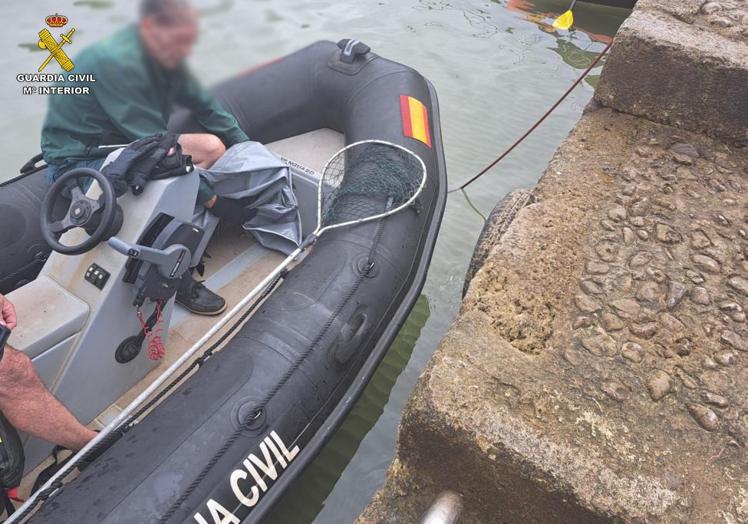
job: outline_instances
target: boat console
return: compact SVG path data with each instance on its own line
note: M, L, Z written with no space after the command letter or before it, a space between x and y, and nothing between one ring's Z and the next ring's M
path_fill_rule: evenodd
M8 297L16 306L20 321L8 343L30 356L47 388L83 422L91 421L158 365L143 350L143 318L155 322L156 301L164 306L159 309L160 320L168 326L179 278L190 267L198 263L204 230L192 224L198 187L198 173L150 182L143 193L137 196L128 193L116 200L106 178L90 168L66 172L49 190L42 205L42 234L53 249L38 278L10 293ZM51 445L43 441L25 437L26 469L33 467L50 452ZM70 205L60 220L53 215L61 210L55 202L66 187L72 188ZM84 195L80 188L80 181L87 178L96 180ZM101 216L97 223L90 225L98 210ZM160 335L165 343L169 330ZM57 238L61 229L70 229Z

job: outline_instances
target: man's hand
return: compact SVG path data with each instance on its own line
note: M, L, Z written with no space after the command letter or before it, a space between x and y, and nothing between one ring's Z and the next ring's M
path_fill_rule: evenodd
M209 200L202 204L205 208L210 209L214 206L218 199L217 195L213 195Z
M17 317L15 309L12 303L4 296L0 293L0 324L4 325L11 329L15 328L17 324Z

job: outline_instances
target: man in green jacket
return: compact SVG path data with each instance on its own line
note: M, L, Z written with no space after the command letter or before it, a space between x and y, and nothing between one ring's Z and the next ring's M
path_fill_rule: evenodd
M128 143L153 134L166 132L168 119L176 103L188 107L207 133L182 134L178 139L184 153L190 155L198 167L209 168L231 145L249 140L233 116L223 109L215 99L202 89L186 68L184 61L190 53L197 36L197 18L194 10L187 0L142 0L140 21L87 48L75 60L75 73L93 73L95 81L90 83L90 95L50 96L47 116L43 126L41 144L50 182L68 170L79 167L100 169L109 150L98 146ZM221 313L226 307L223 299L187 275L177 295L177 301L194 313L212 315ZM243 208L231 200L218 198L207 183L201 181L197 203L206 207L219 217L235 222L244 221Z

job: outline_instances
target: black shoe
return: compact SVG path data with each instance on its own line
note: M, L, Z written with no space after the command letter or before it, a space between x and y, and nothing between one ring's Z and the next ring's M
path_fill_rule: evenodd
M226 308L226 303L224 299L205 287L202 283L195 280L189 274L184 277L187 281L179 289L176 296L176 302L193 313L201 315L212 316L222 313Z
M225 221L232 224L242 225L252 219L257 215L257 209L247 209L243 204L236 200L222 197L218 197L214 205L210 208L210 212Z

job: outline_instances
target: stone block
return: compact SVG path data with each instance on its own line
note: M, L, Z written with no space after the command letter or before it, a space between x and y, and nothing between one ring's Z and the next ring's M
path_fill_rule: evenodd
M714 136L733 142L744 143L748 140L748 4L739 0L726 0L722 2L706 2L690 0L641 0L632 14L621 27L605 64L595 95L597 101L608 107L655 121Z

